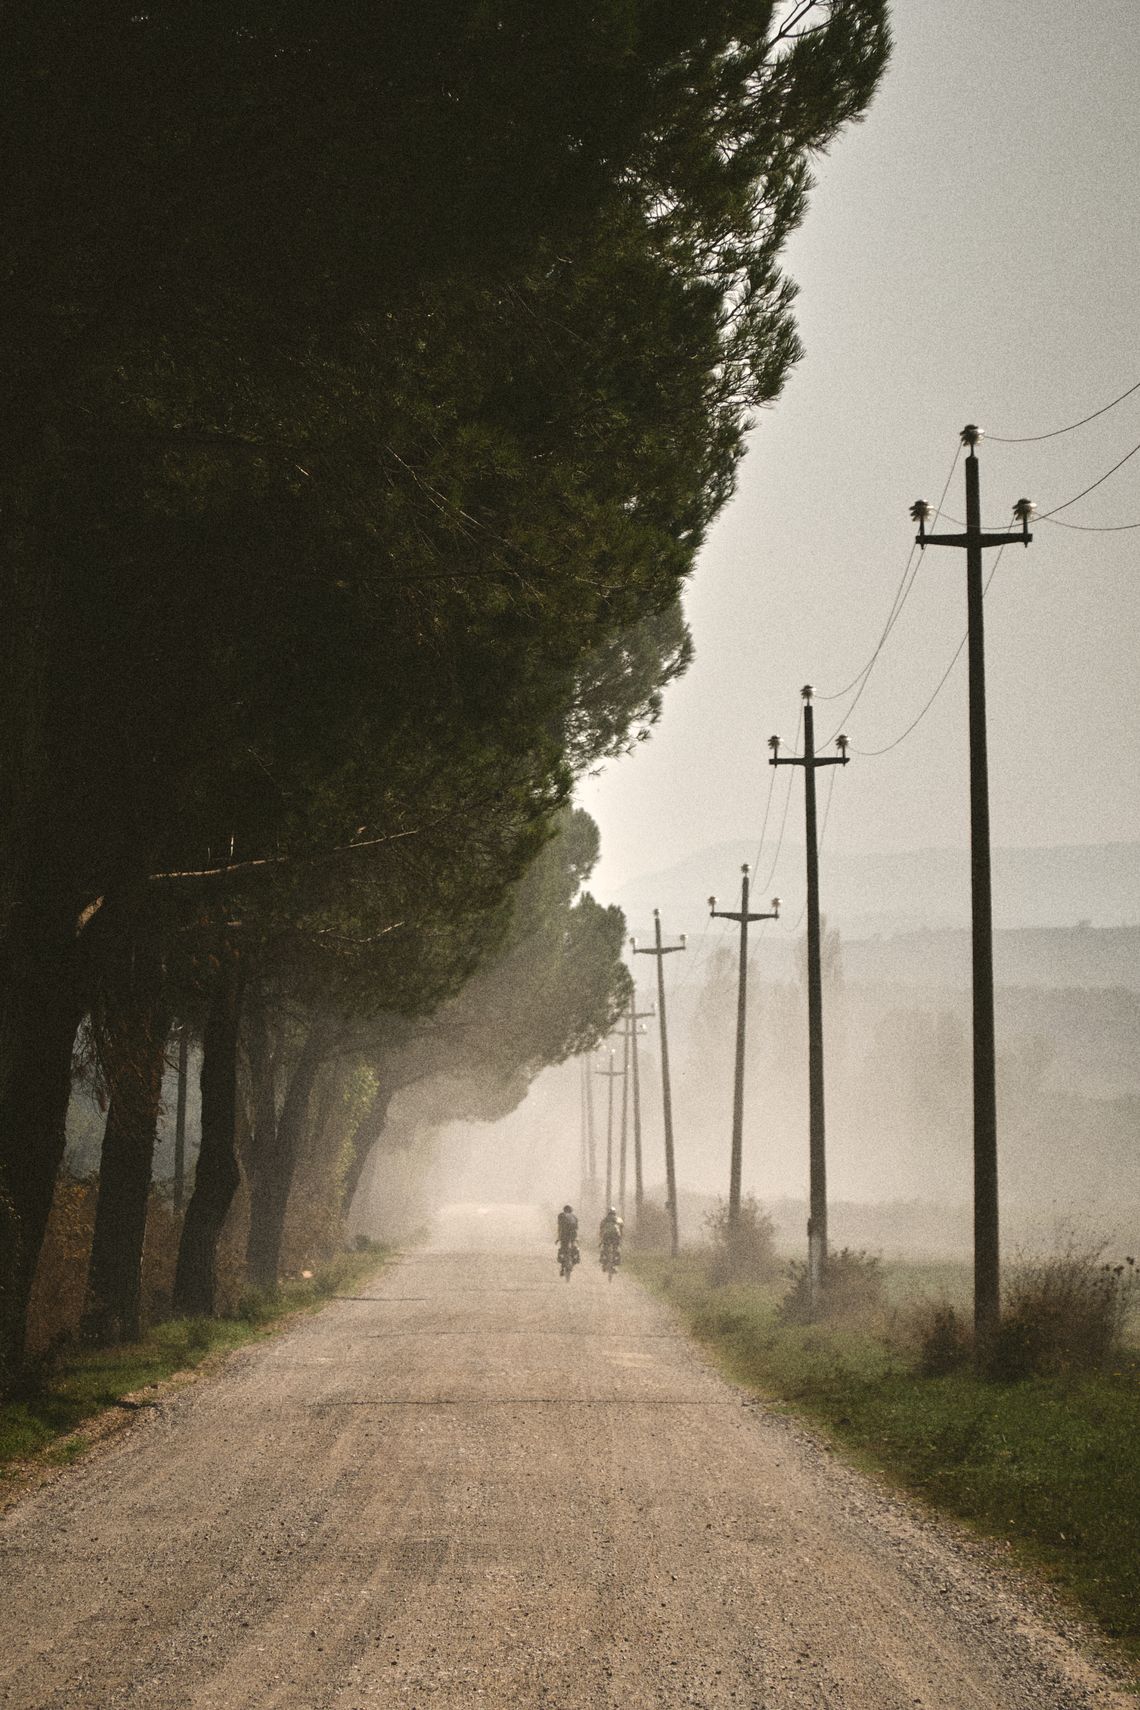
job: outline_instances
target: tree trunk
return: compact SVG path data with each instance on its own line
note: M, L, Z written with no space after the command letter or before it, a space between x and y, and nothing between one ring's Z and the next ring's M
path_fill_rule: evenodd
M251 982L243 1004L242 1033L247 1064L250 1095L240 1157L250 1187L262 1172L263 1160L271 1157L275 1146L278 1115L276 1093L278 1053L271 1037L263 994L256 982Z
M137 1340L141 1332L142 1263L153 1156L170 1018L163 991L163 967L157 943L129 940L116 955L120 965L102 1030L104 1067L110 1087L110 1103L101 1154L99 1187L82 1331L86 1340L103 1344Z
M222 953L204 1032L201 1077L201 1144L195 1175L195 1183L182 1228L173 1295L174 1312L182 1316L213 1316L216 1303L216 1250L221 1231L241 1179L236 1150L237 1074L241 981L237 956L226 947Z
M272 1289L277 1285L286 1213L294 1174L306 1125L310 1100L315 1080L329 1049L331 1036L329 1028L315 1023L306 1036L292 1074L277 1125L272 1147L257 1148L257 1167L251 1183L249 1232L247 1243L247 1269L250 1281L257 1287Z
M74 920L61 911L28 912L9 926L9 966L0 1018L0 1385L13 1381L21 1370L25 1351L28 1305L65 1144L65 1124L71 1084L72 1051L82 1012L75 960Z
M371 1153L379 1141L384 1129L393 1092L387 1085L377 1088L353 1131L350 1160L343 1184L341 1206L342 1219L347 1220L358 1188Z

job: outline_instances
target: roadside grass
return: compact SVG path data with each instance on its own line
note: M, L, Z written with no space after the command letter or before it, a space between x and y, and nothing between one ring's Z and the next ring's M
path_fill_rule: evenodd
M967 1369L936 1377L918 1376L914 1349L908 1345L903 1310L921 1296L925 1266L884 1266L888 1307L875 1321L859 1324L781 1324L777 1308L787 1285L711 1287L699 1253L677 1259L637 1254L629 1259L634 1274L677 1307L688 1327L731 1377L760 1395L807 1416L853 1452L854 1456L939 1508L1003 1541L1078 1601L1134 1663L1140 1656L1140 1355L1131 1347L1106 1372L1028 1378L1017 1382L986 1381ZM930 1278L944 1298L948 1278Z
M0 1485L31 1460L57 1465L74 1459L90 1445L78 1428L109 1408L133 1411L148 1406L148 1394L166 1381L266 1335L300 1312L316 1311L333 1296L378 1270L391 1256L393 1250L373 1244L318 1265L311 1276L287 1281L274 1291L246 1290L233 1317L173 1319L155 1325L140 1342L108 1348L90 1348L73 1343L57 1348L34 1369L21 1395L0 1404Z

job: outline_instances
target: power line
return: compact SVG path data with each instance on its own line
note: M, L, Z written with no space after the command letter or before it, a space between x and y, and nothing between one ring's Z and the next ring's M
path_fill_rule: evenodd
M915 542L908 557L881 635L869 659L859 673L841 690L826 694L817 694L815 698L825 701L841 699L858 684L862 684L854 700L841 721L841 726L849 715L866 685L866 681L903 609L917 575L918 566L915 562L919 544ZM935 514L936 518L942 514L942 508L961 450L959 442Z
M1061 428L1046 433L1030 436L1003 436L987 433L987 439L1000 443L1035 443L1063 435L1083 426L1109 411L1140 388L1140 381L1137 381L1115 399L1081 419Z
M1100 477L1072 498L1045 512L1035 512L1034 521L1050 522L1057 526L1088 532L1116 532L1140 528L1140 522L1117 525L1083 525L1056 521L1057 513L1070 507L1108 479L1140 451L1139 443ZM949 521L960 527L966 526L960 520L945 512L939 512Z
M834 790L836 773L833 769L830 775L824 814L818 841L818 855L822 857ZM804 919L807 908L807 898L795 922L790 926L786 926L781 922L782 930L793 936L798 930Z
M688 966L685 974L676 987L676 997L681 994L721 947L727 927L723 922L718 931L714 933L712 943L704 945ZM763 850L772 803L777 771L770 768L770 780L757 850L752 867L754 873L758 868ZM791 790L791 780L789 779L788 796L785 805L777 847L770 872L763 888L767 889L771 882L778 861L786 823ZM795 745L798 745L800 727L797 723Z
M934 703L952 672L968 640L968 630L962 637L954 654L931 695L916 717L898 737L884 747L877 750L860 750L853 747L853 751L861 757L878 757L891 751L902 743L912 732L926 715ZM999 551L984 587L983 594L987 593L998 568L1004 548L1003 546Z
M1039 513L1039 520L1048 520L1062 510L1069 508L1108 479L1136 454L1140 451L1140 442L1100 477L1072 498L1046 512Z
M760 835L760 840L752 867L753 872L757 871L762 853L775 785L776 769L769 769L769 786Z
M1053 526L1057 526L1071 530L1083 532L1122 532L1140 528L1140 521L1119 525L1081 525L1059 520L1050 513L1034 520L1048 522Z
M766 879L760 889L766 892L770 887L777 868L787 821L792 790L792 779L789 773L789 780L776 850ZM803 710L801 705L793 746L793 753L798 749L800 732L802 726Z
M912 547L894 596L883 631L869 659L859 672L840 690L828 693L820 693L818 697L821 701L831 701L843 698L870 672L910 591L911 571L918 549L916 542Z
M694 983L698 974L711 962L713 956L719 948L726 928L722 925L719 932L713 934L711 943L707 942L708 934L702 934L703 941L700 948L686 967L686 972L676 983L673 991L674 1001L678 1001L689 985Z
M827 799L825 805L825 811L820 831L818 848L821 856L825 844L827 829L835 783L836 773L833 769L830 775Z

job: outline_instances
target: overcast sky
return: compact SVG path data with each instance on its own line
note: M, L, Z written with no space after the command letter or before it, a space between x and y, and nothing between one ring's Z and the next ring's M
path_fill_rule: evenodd
M598 894L720 840L758 837L769 785L766 737L795 735L802 683L829 694L853 679L875 647L911 547L913 499L939 500L965 422L1004 436L1043 434L1081 418L1140 380L1137 267L1140 178L1140 4L1135 0L1041 0L1022 8L981 0L894 0L895 58L872 110L817 166L818 187L786 262L800 289L798 318L807 353L778 404L757 423L735 498L710 536L686 602L698 654L687 678L671 690L654 740L579 790L603 831ZM996 844L1043 845L1140 839L1140 562L1140 530L1093 534L1042 522L1032 546L1005 549L986 604L992 824ZM965 654L932 708L908 739L878 759L858 753L891 743L923 707L965 632L964 554L931 548L859 703L817 701L817 742L844 725L856 756L836 781L827 847L866 851L967 844ZM1140 391L1090 425L1036 445L981 444L983 522L1003 528L1022 494L1048 509L1080 492L1140 441ZM1140 523L1140 454L1062 518L1085 526ZM945 503L953 519L964 516L960 460ZM778 825L788 780L800 772L779 771L769 839ZM802 792L797 788L791 824L802 838Z

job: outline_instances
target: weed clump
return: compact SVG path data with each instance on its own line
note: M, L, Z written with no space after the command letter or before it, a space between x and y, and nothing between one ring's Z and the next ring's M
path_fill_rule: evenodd
M242 1292L236 1304L235 1315L238 1319L255 1326L269 1322L279 1308L279 1300L277 1291L249 1284Z
M648 1200L644 1200L626 1235L627 1244L634 1249L647 1252L667 1250L671 1247L671 1221L667 1210Z
M1020 1263L1007 1289L1005 1308L988 1362L991 1376L1009 1382L1032 1377L1090 1373L1106 1370L1120 1352L1140 1281L1133 1256L1115 1264L1103 1261L1103 1247L1092 1248L1071 1243L1058 1253Z
M1108 1370L1118 1361L1126 1344L1128 1323L1140 1289L1140 1274L1133 1256L1115 1264L1104 1261L1104 1248L1071 1241L1057 1253L1023 1260L1013 1268L1006 1283L1001 1324L979 1364L981 1374L999 1382L1014 1383L1030 1379L1088 1375ZM909 1315L908 1330L918 1375L938 1378L957 1372L973 1362L976 1352L972 1325L958 1309L945 1302L924 1302Z
M804 1324L815 1321L848 1322L863 1321L880 1316L887 1308L881 1257L864 1251L844 1248L828 1256L817 1298L813 1301L807 1262L795 1261L788 1268L791 1285L778 1310L779 1321L786 1325Z
M774 1224L753 1195L742 1198L736 1222L730 1222L727 1202L722 1202L704 1218L711 1249L706 1268L708 1281L715 1288L735 1283L760 1284L773 1281L780 1273L780 1263L776 1253Z
M931 1302L920 1305L911 1313L910 1327L917 1354L916 1364L919 1375L932 1378L950 1375L961 1370L971 1362L973 1354L972 1327L954 1306L945 1302Z

